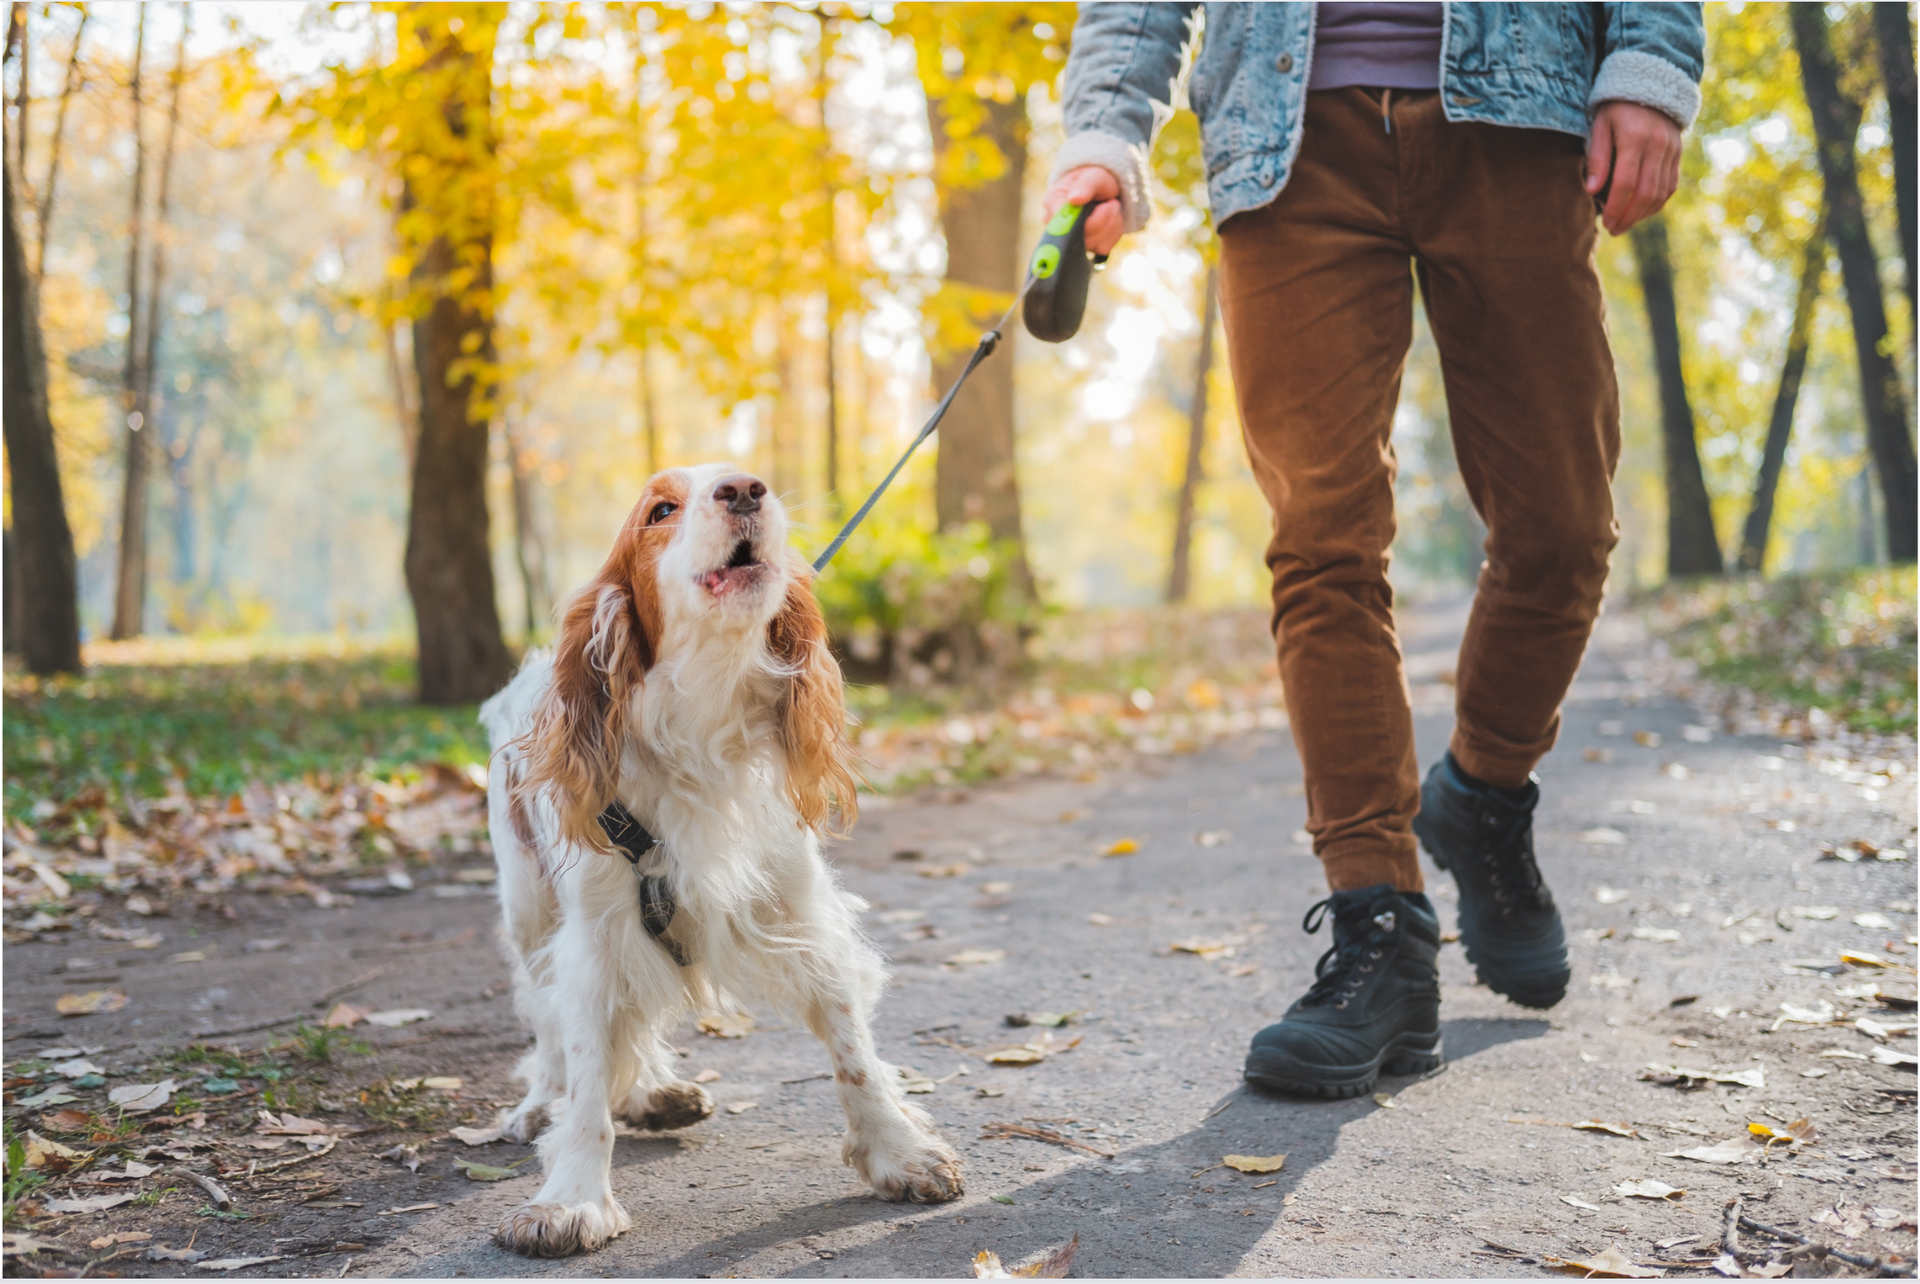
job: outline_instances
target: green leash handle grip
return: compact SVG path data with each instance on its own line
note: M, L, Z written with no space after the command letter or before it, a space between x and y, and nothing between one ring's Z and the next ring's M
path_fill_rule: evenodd
M1085 225L1088 216L1102 201L1061 205L1048 222L1028 264L1029 283L1023 302L1023 321L1029 333L1042 341L1056 344L1074 336L1083 320L1091 272L1105 264L1107 256L1089 257L1085 243Z

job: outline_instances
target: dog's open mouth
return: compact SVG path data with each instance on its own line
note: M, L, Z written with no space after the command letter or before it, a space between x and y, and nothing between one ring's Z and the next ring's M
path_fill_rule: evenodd
M764 562L756 558L752 540L742 539L736 543L724 565L701 576L700 581L714 596L721 596L754 579L767 568Z

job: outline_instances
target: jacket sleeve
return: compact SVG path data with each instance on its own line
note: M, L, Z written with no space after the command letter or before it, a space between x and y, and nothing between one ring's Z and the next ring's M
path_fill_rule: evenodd
M1701 105L1699 83L1704 71L1705 31L1700 3L1631 3L1599 4L1601 29L1597 33L1602 57L1587 104L1590 113L1609 100L1634 102L1663 112L1685 129L1691 125Z
M1158 130L1171 116L1174 87L1181 69L1195 3L1110 3L1082 4L1074 29L1064 80L1064 122L1067 136L1054 161L1053 177L1080 166L1096 165L1113 172L1120 185L1125 229L1131 233L1145 226L1150 213L1149 156Z

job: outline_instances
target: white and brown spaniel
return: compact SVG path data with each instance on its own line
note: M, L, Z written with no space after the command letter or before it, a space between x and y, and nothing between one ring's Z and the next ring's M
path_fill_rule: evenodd
M480 710L493 747L488 799L506 941L515 964L516 1008L537 1038L520 1068L529 1092L505 1120L507 1135L524 1141L538 1129L545 1179L540 1191L497 1226L495 1241L520 1253L548 1256L592 1250L631 1225L609 1185L615 1117L643 1130L681 1128L711 1116L714 1104L701 1087L678 1078L666 1033L690 1011L725 1011L751 996L797 1014L828 1047L849 1126L842 1157L885 1199L942 1202L962 1193L960 1162L923 1112L903 1100L898 1072L877 1057L868 1019L885 981L882 961L856 924L863 902L840 888L820 849L831 810L850 822L857 802L840 673L829 649L807 562L788 546L785 511L761 481L723 464L657 474L628 518L601 573L566 606L552 653L533 652L513 681Z

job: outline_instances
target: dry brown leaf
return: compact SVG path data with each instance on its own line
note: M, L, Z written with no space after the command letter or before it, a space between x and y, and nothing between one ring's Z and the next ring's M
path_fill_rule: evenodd
M349 1029L368 1017L370 1010L353 1006L344 1002L339 1002L329 1011L323 1022L324 1028L336 1028Z
M1550 1256L1543 1257L1543 1261L1549 1268L1566 1273L1579 1274L1588 1278L1662 1278L1665 1272L1661 1269L1639 1266L1616 1245L1589 1259L1566 1259Z
M1870 1220L1860 1209L1831 1207L1816 1214L1810 1219L1813 1223L1832 1227L1835 1233L1849 1239L1856 1239L1867 1233L1870 1228Z
M1663 1157L1677 1157L1715 1164L1740 1164L1755 1158L1764 1152L1764 1148L1749 1135L1742 1135L1711 1145L1673 1152L1664 1152Z
M743 1101L730 1103L725 1106L725 1112L734 1115L738 1115L757 1108L759 1103L755 1101Z
M417 1145L400 1144L380 1153L380 1158L393 1161L411 1172L417 1172L421 1163L421 1157Z
M944 960L946 965L954 967L992 965L1004 961L1008 952L1003 949L981 949L969 948L958 952Z
M1641 1135L1632 1127L1623 1123L1612 1123L1596 1120L1586 1120L1572 1124L1574 1130L1595 1131L1628 1138L1637 1138Z
M712 1068L704 1068L694 1076L692 1082L699 1084L716 1082L722 1079L722 1072Z
M76 1162L87 1157L87 1152L79 1151L40 1136L37 1132L28 1131L24 1139L25 1167L29 1169L44 1169L56 1173L64 1172Z
M1281 1154L1261 1157L1235 1154L1225 1156L1221 1162L1226 1166L1245 1173L1267 1173L1281 1171L1286 1158L1286 1154Z
M944 879L961 877L972 872L972 866L965 862L951 863L924 867L916 871L921 877L931 879Z
M289 1112L276 1116L272 1111L259 1111L257 1117L256 1132L267 1135L283 1135L296 1136L323 1135L330 1132L330 1126L321 1122L300 1117Z
M1372 1095L1372 1099L1377 1107L1385 1109L1394 1109L1398 1108L1391 1093L1377 1092Z
M1675 1188L1655 1179L1643 1178L1628 1180L1614 1185L1613 1190L1624 1197L1658 1200L1677 1200L1683 1198L1687 1192L1683 1189Z
M1234 947L1223 942L1198 938L1192 938L1186 940L1173 942L1170 946L1171 952L1192 954L1208 959L1231 957L1234 952Z
M744 1014L725 1015L711 1014L698 1018L697 1029L702 1033L714 1038L735 1039L747 1037L754 1028L753 1018Z
M121 991L109 989L61 995L55 1002L56 1012L62 1016L78 1016L113 1012L126 1008L128 1001L127 995Z

